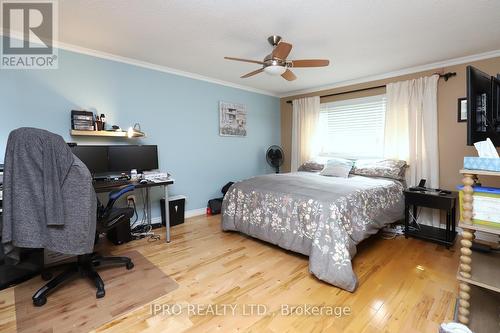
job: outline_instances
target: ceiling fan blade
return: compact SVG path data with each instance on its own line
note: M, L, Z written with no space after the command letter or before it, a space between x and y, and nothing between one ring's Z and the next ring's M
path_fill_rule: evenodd
M261 61L252 60L239 58L229 57L224 57L224 59L229 60L231 60L245 62L259 64L263 65L264 63Z
M310 59L306 60L293 60L288 62L292 65L290 66L295 68L300 67L321 67L328 66L329 64L329 60L323 59Z
M247 78L262 72L263 70L263 68L260 68L260 69L253 71L242 76L240 77L243 78Z
M297 78L293 72L288 69L287 69L281 76L288 81L292 81L296 79Z
M277 44L272 53L272 56L276 58L278 58L284 61L289 54L292 48L292 44L290 44L285 42L281 42Z

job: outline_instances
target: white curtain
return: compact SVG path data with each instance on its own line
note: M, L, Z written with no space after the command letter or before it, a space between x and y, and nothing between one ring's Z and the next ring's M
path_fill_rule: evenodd
M384 154L386 158L406 160L409 166L406 176L408 186L415 186L421 178L426 179L426 187L439 188L439 162L438 139L437 94L438 74L433 76L387 84L387 97L384 139ZM420 217L433 225L439 225L439 214L431 214L425 213Z
M292 102L293 107L292 126L292 145L291 168L292 172L296 171L300 165L312 157L317 146L316 142L317 138L317 129L319 120L320 104L320 96L310 97L297 99Z

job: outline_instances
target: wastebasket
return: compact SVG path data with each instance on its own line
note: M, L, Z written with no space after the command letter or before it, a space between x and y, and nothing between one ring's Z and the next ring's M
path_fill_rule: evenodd
M186 196L182 195L175 196L169 197L169 208L170 226L178 225L184 223L185 213L185 204ZM166 225L165 218L165 199L161 199L160 201L162 224L164 226Z

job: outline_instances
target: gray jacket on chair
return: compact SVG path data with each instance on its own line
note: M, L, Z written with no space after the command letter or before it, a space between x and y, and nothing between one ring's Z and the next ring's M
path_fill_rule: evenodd
M15 247L43 248L65 254L78 255L92 252L95 238L97 201L90 173L85 165L72 154L71 150L62 137L44 130L32 128L19 128L10 133L6 149L4 172L4 189L2 241L7 256L13 256Z

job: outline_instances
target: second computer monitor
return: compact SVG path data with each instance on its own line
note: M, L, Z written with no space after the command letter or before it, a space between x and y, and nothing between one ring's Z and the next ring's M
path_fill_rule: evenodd
M108 155L109 171L114 172L129 172L133 169L137 169L140 172L150 170L158 169L158 154L156 145L114 145L112 146L108 146Z

